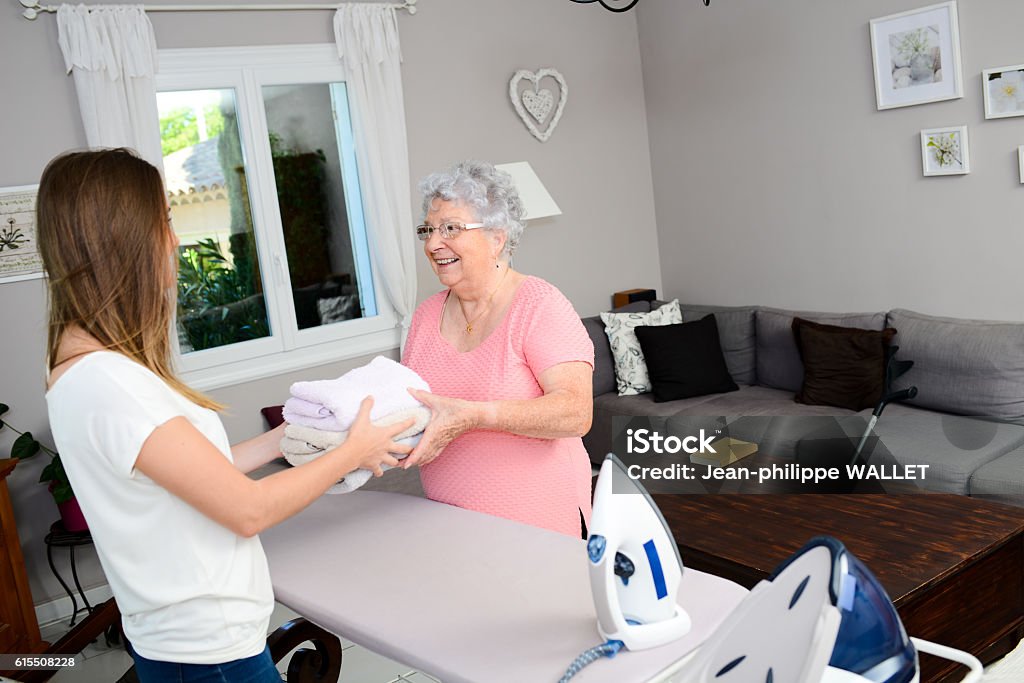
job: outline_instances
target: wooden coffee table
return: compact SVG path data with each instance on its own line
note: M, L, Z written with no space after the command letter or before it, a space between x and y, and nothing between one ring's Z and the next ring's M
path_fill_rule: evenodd
M654 496L674 534L685 565L752 587L815 535L834 535L877 576L898 609L908 634L974 653L986 665L1013 649L1024 636L1024 509L961 496L942 494L896 495L660 495ZM922 654L922 681L958 682L966 669Z

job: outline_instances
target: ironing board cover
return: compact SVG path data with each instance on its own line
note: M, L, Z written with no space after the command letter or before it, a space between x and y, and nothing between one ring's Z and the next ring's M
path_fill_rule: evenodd
M277 600L333 633L448 683L556 681L578 654L600 642L589 582L585 541L561 534L411 496L361 491L344 496L324 496L297 516L261 534ZM637 652L626 651L588 666L573 679L582 683L624 683L656 681L707 638L748 592L733 582L686 568L678 597L695 624L687 636L665 646Z

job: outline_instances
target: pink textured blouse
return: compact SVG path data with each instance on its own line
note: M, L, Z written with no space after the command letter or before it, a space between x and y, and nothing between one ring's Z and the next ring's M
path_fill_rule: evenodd
M440 318L448 289L424 301L414 313L402 361L429 382L433 394L475 401L532 399L544 395L537 377L553 365L577 360L594 365L594 346L572 305L554 286L537 277L527 277L519 286L501 324L476 348L462 354L440 335ZM580 512L590 524L591 466L580 437L541 439L494 431L473 430L453 440L437 458L420 470L425 494L431 499L580 537Z

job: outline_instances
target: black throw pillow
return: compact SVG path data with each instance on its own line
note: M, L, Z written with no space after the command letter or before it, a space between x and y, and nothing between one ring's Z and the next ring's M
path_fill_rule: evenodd
M728 371L721 347L718 329L714 314L709 314L698 321L660 326L640 326L635 328L653 388L654 402L663 402L710 394L729 392L739 390Z
M793 319L792 328L804 368L804 382L794 399L799 403L840 407L856 411L875 407L884 390L886 351L896 333L896 329L870 330L815 323L797 317Z

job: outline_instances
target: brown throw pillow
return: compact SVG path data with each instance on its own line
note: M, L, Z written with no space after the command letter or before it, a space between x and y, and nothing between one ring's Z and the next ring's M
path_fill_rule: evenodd
M804 367L804 379L802 387L795 397L795 401L806 404L834 406L856 411L874 407L881 398L884 388L886 350L896 333L896 329L869 330L816 323L796 317L791 324Z

